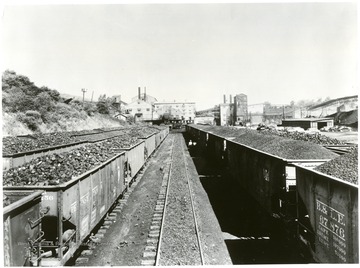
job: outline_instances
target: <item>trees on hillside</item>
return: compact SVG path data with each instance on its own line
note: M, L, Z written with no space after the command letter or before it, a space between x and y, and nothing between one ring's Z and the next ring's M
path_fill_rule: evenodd
M99 96L99 99L96 105L97 105L97 109L99 113L104 114L110 114L110 110L111 110L113 105L115 101L114 98L110 97L106 97L106 94Z
M3 112L16 113L18 120L26 125L30 129L34 131L38 130L38 126L43 123L47 123L58 119L57 113L58 107L62 100L58 91L50 89L46 86L38 87L25 76L17 74L13 71L6 70L3 74L2 79L2 98ZM70 106L68 106L67 113L75 114L70 110L74 109Z
M6 70L2 77L2 87L3 99L2 97L3 110L6 112L25 112L29 110L39 111L41 115L47 112L54 110L55 102L58 102L60 99L60 95L58 91L54 90L44 87L39 88L25 76L21 75L18 75L13 71Z

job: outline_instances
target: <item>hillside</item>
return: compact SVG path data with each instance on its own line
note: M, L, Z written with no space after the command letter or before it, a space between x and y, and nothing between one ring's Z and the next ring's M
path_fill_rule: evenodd
M117 127L128 123L111 117L112 109L111 98L104 98L96 103L87 102L83 105L78 99L70 100L62 97L58 91L44 87L38 87L25 76L17 74L13 71L6 70L2 76L2 132L3 136L14 135L24 135L34 133L47 133L59 131L72 131L108 127Z

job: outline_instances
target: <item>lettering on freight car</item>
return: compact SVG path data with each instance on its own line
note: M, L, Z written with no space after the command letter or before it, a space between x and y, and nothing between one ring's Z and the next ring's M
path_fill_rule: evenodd
M92 190L93 196L97 195L99 190L98 191L98 186L95 186Z
M82 204L87 204L89 201L89 193L87 193L81 197L80 202Z
M323 204L323 203L318 200L317 199L317 204L316 206L318 211L319 211L326 215L328 214L327 210L327 206Z
M323 238L319 236L318 238L320 243L326 247L327 248L329 248L329 243L323 239Z
M326 235L328 235L328 230L325 228L320 224L318 230L319 231L320 231Z
M341 225L345 226L344 218L344 214L341 213L335 210L331 210L330 213L330 217L334 220L336 221Z
M327 242L329 242L329 236L328 238L327 233L324 233L321 229L320 227L319 230L317 232L318 236L320 237ZM325 230L326 232L328 231L326 230Z
M329 252L329 257L331 254L341 261L346 262L346 254L347 256L346 247L346 227L345 214L344 214L322 202L320 200L316 200L317 222L317 234L319 243L326 247Z
M42 201L53 201L54 200L54 196L45 194L43 194L41 198Z
M332 222L330 222L330 229L331 229L333 234L334 234L340 238L345 241L345 230L336 224Z
M335 250L335 252L334 250L335 254L341 261L346 262L346 257L342 255L339 251Z
M344 248L346 248L346 243L339 238L335 236L334 235L333 240L337 243Z

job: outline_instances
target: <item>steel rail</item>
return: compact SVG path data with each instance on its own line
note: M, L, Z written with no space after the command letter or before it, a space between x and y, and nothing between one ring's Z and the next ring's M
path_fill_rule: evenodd
M194 202L192 195L192 189L188 173L188 167L186 161L185 151L183 145L184 147L184 143L182 139L181 142L181 149L183 157L185 169L185 174L187 181L188 187L190 194L191 205L192 209L195 227L195 231L198 243L200 255L201 263L201 265L206 265L205 262L202 249L199 230L197 222L196 217Z
M172 140L171 149L171 160L168 166L168 172L165 198L164 201L164 207L163 212L160 229L160 233L159 235L157 249L155 262L155 266L159 266L161 247L162 236L163 234L166 211L167 204L168 198L169 189L171 174L171 169L173 160L174 148L174 143L175 135Z

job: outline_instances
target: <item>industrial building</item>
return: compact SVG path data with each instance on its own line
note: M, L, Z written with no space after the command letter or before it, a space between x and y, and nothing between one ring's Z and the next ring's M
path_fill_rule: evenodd
M136 122L137 121L152 120L153 118L153 104L157 99L147 94L146 93L146 87L143 93L142 94L141 89L139 86L138 91L138 95L132 98L132 102L126 105L125 110L125 114L134 116Z
M156 102L152 105L154 106L153 115L153 119L157 119L164 118L171 120L173 119L180 120L184 123L192 123L195 117L195 102Z
M233 123L233 104L229 103L223 103L219 105L220 109L220 124L221 126L225 126L232 125Z
M241 125L245 124L248 120L248 110L247 95L243 94L238 94L234 96L234 99L231 94L228 101L230 102L227 102L226 95L222 96L224 97L223 101L224 102L219 105L220 124L221 126L230 125Z
M333 127L334 125L334 120L331 118L297 118L295 119L288 119L282 120L282 126L287 127L300 127L306 130L310 128L313 128L320 129L324 127Z
M234 112L233 110L234 116L235 124L242 124L248 121L248 106L247 95L243 94L237 94L239 95L235 95L234 100Z
M135 117L135 121L152 120L152 104L149 103L142 100L137 100L128 104L126 108L126 114L129 114Z

